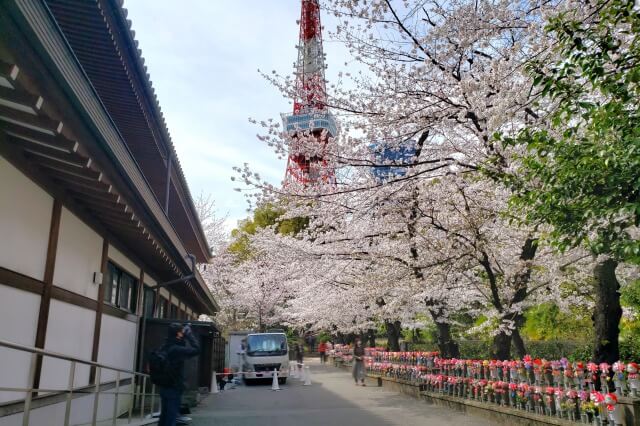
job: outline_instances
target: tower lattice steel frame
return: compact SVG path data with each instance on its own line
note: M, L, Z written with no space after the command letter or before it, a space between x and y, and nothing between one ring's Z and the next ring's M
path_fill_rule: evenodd
M307 187L319 184L335 184L335 172L325 157L329 140L337 135L337 127L334 118L327 109L326 100L325 67L320 19L320 8L318 0L302 0L298 53L296 68L296 83L293 113L282 114L284 129L291 135L285 180L285 186L294 183ZM317 144L313 154L307 152L302 139L314 138Z

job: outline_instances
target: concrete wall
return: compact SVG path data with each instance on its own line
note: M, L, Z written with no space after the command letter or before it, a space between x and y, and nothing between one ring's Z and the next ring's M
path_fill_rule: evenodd
M41 296L5 286L0 283L0 310L2 318L0 322L0 338L26 346L33 346L35 341L36 327ZM23 352L0 347L0 376L3 387L18 387L23 388L27 386L30 363L30 356ZM24 398L24 393L8 392L0 392L0 403Z
M79 294L96 300L98 293L98 285L93 284L93 274L100 271L102 251L103 238L69 211L63 207L62 212L53 284Z
M0 227L0 232L3 242L0 246L0 266L40 280L43 280L53 204L53 199L44 191L3 158L0 156L0 204L1 208Z

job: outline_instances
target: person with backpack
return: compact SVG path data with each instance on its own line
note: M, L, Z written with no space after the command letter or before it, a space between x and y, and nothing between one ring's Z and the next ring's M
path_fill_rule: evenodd
M152 352L150 356L150 369L151 381L158 386L161 399L161 411L158 426L175 426L179 415L182 395L185 387L184 382L184 360L200 354L200 347L196 338L193 334L189 325L184 326L178 323L171 323L168 328L167 338L163 346L157 350Z

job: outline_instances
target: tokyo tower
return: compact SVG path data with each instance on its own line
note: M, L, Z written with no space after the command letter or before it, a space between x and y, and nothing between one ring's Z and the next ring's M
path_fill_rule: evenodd
M321 185L335 185L335 172L327 160L326 150L329 139L335 137L337 133L335 120L328 110L326 104L325 68L320 19L320 9L318 0L302 0L298 50L298 56L296 64L296 83L293 113L282 115L284 128L290 135L289 151L284 186L296 184L306 188Z

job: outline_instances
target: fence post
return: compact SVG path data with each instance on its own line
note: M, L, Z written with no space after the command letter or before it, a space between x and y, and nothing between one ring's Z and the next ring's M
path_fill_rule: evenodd
M151 392L151 407L150 411L152 416L155 408L155 393L156 387L155 389L155 384L152 384Z
M35 376L37 360L39 355L36 353L32 353L28 380L28 386L27 393L25 397L24 407L23 414L23 426L29 426L29 420L30 414L31 404L33 393L33 387Z
M131 388L130 397L130 402L128 412L128 423L131 423L133 411L133 406L136 398L135 393L136 385L135 380L135 376L136 375L132 376Z
M146 391L146 377L143 377L142 380L141 398L140 413L140 417L144 419L144 410Z
M116 426L117 414L118 400L120 381L120 371L116 371L116 380L115 385L114 402L113 413L112 426Z
M75 361L71 361L70 367L68 387L68 391L66 401L64 426L68 426L70 419L70 411L72 399L75 373L76 363Z
M94 399L93 412L92 422L92 426L96 426L97 420L100 392L101 369L101 367L96 367L95 385L94 390L95 395Z

